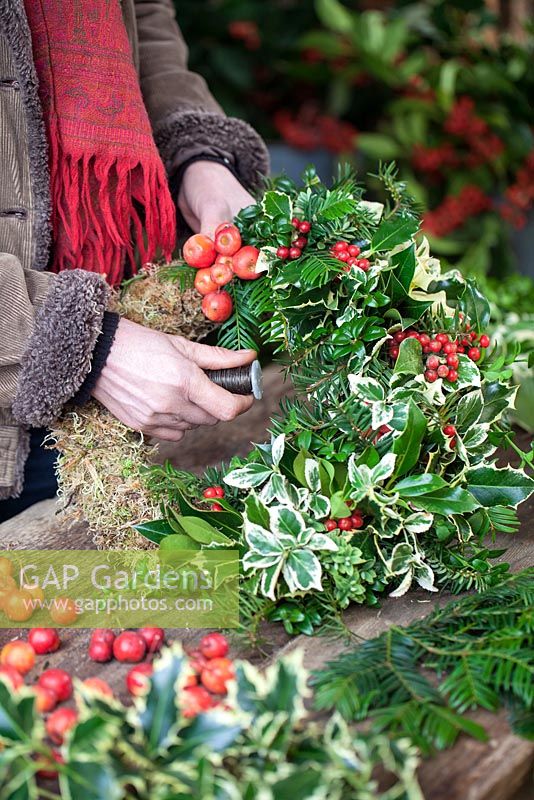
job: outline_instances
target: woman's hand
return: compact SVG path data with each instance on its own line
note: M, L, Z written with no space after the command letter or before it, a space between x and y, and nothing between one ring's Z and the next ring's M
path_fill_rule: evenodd
M204 373L203 369L221 369L242 366L252 362L257 355L253 350L232 351L191 342L179 336L173 336L152 330L122 318L105 366L93 391L93 396L109 409L114 416L131 428L161 439L179 442L186 430L202 425L213 425L220 421L230 421L250 408L254 398L232 394L213 383Z
M243 208L255 202L254 198L248 193L234 176L231 171L221 164L208 161L198 161L191 164L186 170L183 177L178 199L178 206L186 221L194 232L201 232L212 237L217 226L223 222L230 221Z

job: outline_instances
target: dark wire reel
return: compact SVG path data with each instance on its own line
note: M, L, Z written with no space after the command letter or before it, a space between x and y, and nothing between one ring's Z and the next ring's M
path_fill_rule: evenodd
M240 395L246 395L253 394L256 400L263 398L263 385L261 365L257 359L252 364L242 367L218 370L205 370L205 373L212 382L232 393Z

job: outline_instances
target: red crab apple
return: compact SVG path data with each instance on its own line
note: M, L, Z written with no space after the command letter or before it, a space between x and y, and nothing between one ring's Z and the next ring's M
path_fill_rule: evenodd
M215 233L215 248L218 253L227 256L232 256L240 249L242 241L240 233L237 227L231 223L224 223L219 225Z
M224 291L212 292L206 295L203 299L201 307L204 314L208 319L214 322L221 323L227 320L231 315L233 311L233 302L231 297L228 292Z
M139 635L144 639L148 653L154 653L159 651L164 643L165 633L162 628L150 627L145 627L138 630Z
M110 645L112 645L115 639L115 633L110 629L94 629L91 635L91 642L96 641L101 641L105 642Z
M106 681L101 678L97 677L89 677L83 681L83 685L88 688L102 695L109 697L113 697L113 691L110 686Z
M51 689L36 685L33 690L35 694L35 707L38 713L46 713L52 711L56 706L58 701L56 693Z
M129 693L134 696L140 696L147 693L149 686L149 679L153 673L153 665L148 663L143 663L135 666L129 671L126 677L126 686Z
M59 703L68 700L72 694L72 681L70 675L62 669L53 668L44 671L39 678L37 682L39 686L50 689L56 693Z
M91 639L88 652L89 658L93 661L103 663L110 661L113 655L113 642L110 643L102 639Z
M27 674L33 667L35 663L35 652L29 643L20 640L16 640L6 644L2 649L0 656L0 664L10 666L17 670L22 675Z
M209 692L202 686L192 686L183 689L180 699L180 703L182 711L184 717L188 718L195 717L196 715L213 707L214 703L213 699Z
M229 650L228 642L225 636L219 633L215 632L203 637L200 643L200 650L203 656L208 659L218 658L226 656Z
M15 690L19 689L24 683L23 677L15 668L9 665L0 665L0 676L4 678L12 687Z
M144 639L137 633L133 631L124 631L116 638L113 644L113 654L118 661L134 663L142 661L146 653L146 644Z
M256 272L256 266L260 252L257 248L251 245L247 245L238 250L233 257L233 269L235 274L240 278L244 280L254 280L260 277L262 273Z
M227 690L226 683L234 677L234 671L232 661L227 658L212 658L206 665L201 674L201 681L204 687L209 691L215 694L226 694Z
M214 263L216 256L215 244L213 240L203 234L194 234L186 241L183 247L183 255L184 259L188 265L197 268L205 268L210 266Z
M223 286L231 282L234 277L233 264L233 260L231 257L223 256L219 256L212 267L210 269L211 280L218 286Z
M204 296L212 292L214 292L218 289L218 285L214 280L212 276L212 268L200 268L195 275L194 285L197 291Z
M53 653L58 650L60 646L60 639L56 629L52 628L34 628L30 630L28 637L28 641L37 655Z
M46 732L54 744L62 744L67 733L78 721L78 714L76 710L72 708L60 708L51 713L46 723Z

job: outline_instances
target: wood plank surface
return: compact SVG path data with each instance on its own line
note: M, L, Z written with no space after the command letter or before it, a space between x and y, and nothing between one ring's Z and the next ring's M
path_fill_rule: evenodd
M484 744L462 735L454 747L426 760L420 770L420 779L426 800L509 800L526 781L534 796L531 770L534 757L534 743L512 735L504 713L474 712L472 718L482 723L489 733L489 741ZM180 468L201 471L205 466L229 459L234 453L246 454L251 442L263 441L268 422L286 389L277 370L272 366L265 371L266 397L241 419L218 427L190 432L179 446L162 446L161 456L172 460ZM89 549L93 547L91 535L83 522L66 523L58 514L56 501L50 500L39 504L0 526L0 548L61 549ZM344 617L351 631L359 639L372 638L392 625L405 625L428 614L432 608L452 599L445 591L432 596L420 590L399 599L385 599L380 608L351 607ZM128 666L120 663L96 664L87 659L88 631L65 631L62 635L63 647L45 659L39 657L37 669L27 677L31 683L46 666L64 667L81 679L97 674L107 680L121 699L127 700L124 681ZM279 626L265 626L265 645L261 651L250 651L240 642L233 650L233 654L247 657L258 663L266 663L296 648L303 649L305 667L317 669L343 649L342 643L321 637L298 637L290 639ZM515 537L500 537L496 545L508 547L505 557L515 571L534 564L534 540L533 521L534 502L521 507L522 528ZM169 631L171 639L180 638L187 645L198 641L200 634L196 631ZM0 645L17 636L17 630L0 630Z

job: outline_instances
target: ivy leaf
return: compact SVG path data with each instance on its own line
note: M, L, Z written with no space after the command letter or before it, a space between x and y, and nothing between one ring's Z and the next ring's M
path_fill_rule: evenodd
M262 484L270 477L272 470L264 465L256 463L252 463L236 469L227 474L224 478L224 482L231 486L242 489L246 489L256 487Z
M322 573L321 565L318 559L310 549L298 549L291 552L284 565L283 570L283 575L286 582L291 593L298 591L308 591L315 588L319 591L322 591L321 577Z
M372 238L371 243L371 253L389 250L409 240L417 231L419 227L419 223L417 219L410 215L398 215L383 221L379 226Z
M524 473L509 466L500 469L494 466L480 467L468 471L465 476L469 486L470 491L483 507L491 507L500 505L516 507L530 496L534 489L534 480Z
M399 437L396 438L393 443L393 451L397 456L395 467L395 476L400 477L412 469L418 462L421 446L425 433L427 424L425 416L411 399L408 405L408 414L405 428Z

